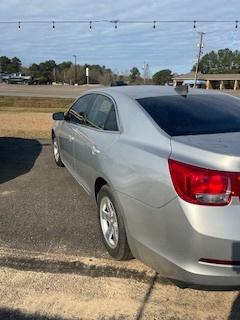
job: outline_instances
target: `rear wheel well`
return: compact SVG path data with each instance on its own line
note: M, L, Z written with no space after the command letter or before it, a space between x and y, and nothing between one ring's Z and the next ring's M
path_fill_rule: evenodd
M101 188L105 185L107 185L106 179L105 181L104 179L100 177L96 179L95 184L95 197L97 200L97 195Z

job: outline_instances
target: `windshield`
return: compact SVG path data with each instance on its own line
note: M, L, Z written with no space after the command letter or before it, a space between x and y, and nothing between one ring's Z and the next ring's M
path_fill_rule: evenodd
M142 106L158 125L167 133L172 136L188 135L207 134L234 132L240 131L240 100L227 95L206 95L200 94L198 95L191 95L183 96L179 95L173 96L162 96L137 99L138 103Z

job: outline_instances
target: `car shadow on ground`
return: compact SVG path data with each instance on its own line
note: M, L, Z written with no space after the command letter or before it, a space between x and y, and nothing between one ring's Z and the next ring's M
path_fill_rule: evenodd
M0 308L0 319L3 320L64 320L63 318L55 317L42 316L37 314L26 314L19 310L13 310L5 308Z
M238 242L233 242L232 245L232 261L236 261L236 265L233 265L232 270L235 272L239 275L240 273L239 260L240 254L240 243ZM229 320L239 320L240 318L240 293L239 293L233 302L230 313L228 319Z
M40 143L34 139L29 139L10 137L0 137L0 184L6 182L26 173L30 171L39 155L41 151L42 147Z
M229 315L228 320L239 320L240 318L240 292L236 297L232 305L231 310Z
M74 261L69 261L49 260L51 259L44 260L37 258L33 258L13 257L9 256L7 257L0 258L0 267L5 267L17 270L24 271L29 271L45 273L60 274L72 274L94 278L104 277L106 278L110 277L128 279L132 279L136 281L148 283L153 283L151 286L156 282L160 283L163 285L172 285L172 283L168 280L157 276L157 273L153 276L149 274L146 270L141 271L127 267L123 263L120 267L108 265L98 265L90 260L90 264L84 263L78 260Z
M3 320L66 320L68 319L69 320L69 318L54 317L48 316L43 316L36 313L34 314L26 314L19 310L12 310L4 308L2 309L0 309L0 319ZM101 320L123 320L126 319L122 316L118 316L106 317L104 316L96 319Z

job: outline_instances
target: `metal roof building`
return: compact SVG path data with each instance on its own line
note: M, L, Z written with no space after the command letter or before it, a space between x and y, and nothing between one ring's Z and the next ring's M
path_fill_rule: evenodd
M240 74L236 74L232 73L228 74L206 74L198 73L197 78L199 82L198 84L207 89L221 89L219 90L228 89L239 90L240 88ZM175 86L179 85L188 84L191 86L191 84L193 84L195 78L195 74L194 72L190 72L190 73L178 75L174 77L173 78L173 82Z

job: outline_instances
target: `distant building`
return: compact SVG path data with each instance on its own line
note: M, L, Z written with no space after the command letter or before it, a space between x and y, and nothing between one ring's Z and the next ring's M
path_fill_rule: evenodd
M209 89L214 89L225 90L223 89L239 90L240 88L240 74L206 74L198 73L197 80L197 87L199 87ZM178 75L178 76L173 77L173 80L174 86L181 85L189 85L187 86L193 87L194 84L195 74L194 72L190 72L190 73Z

